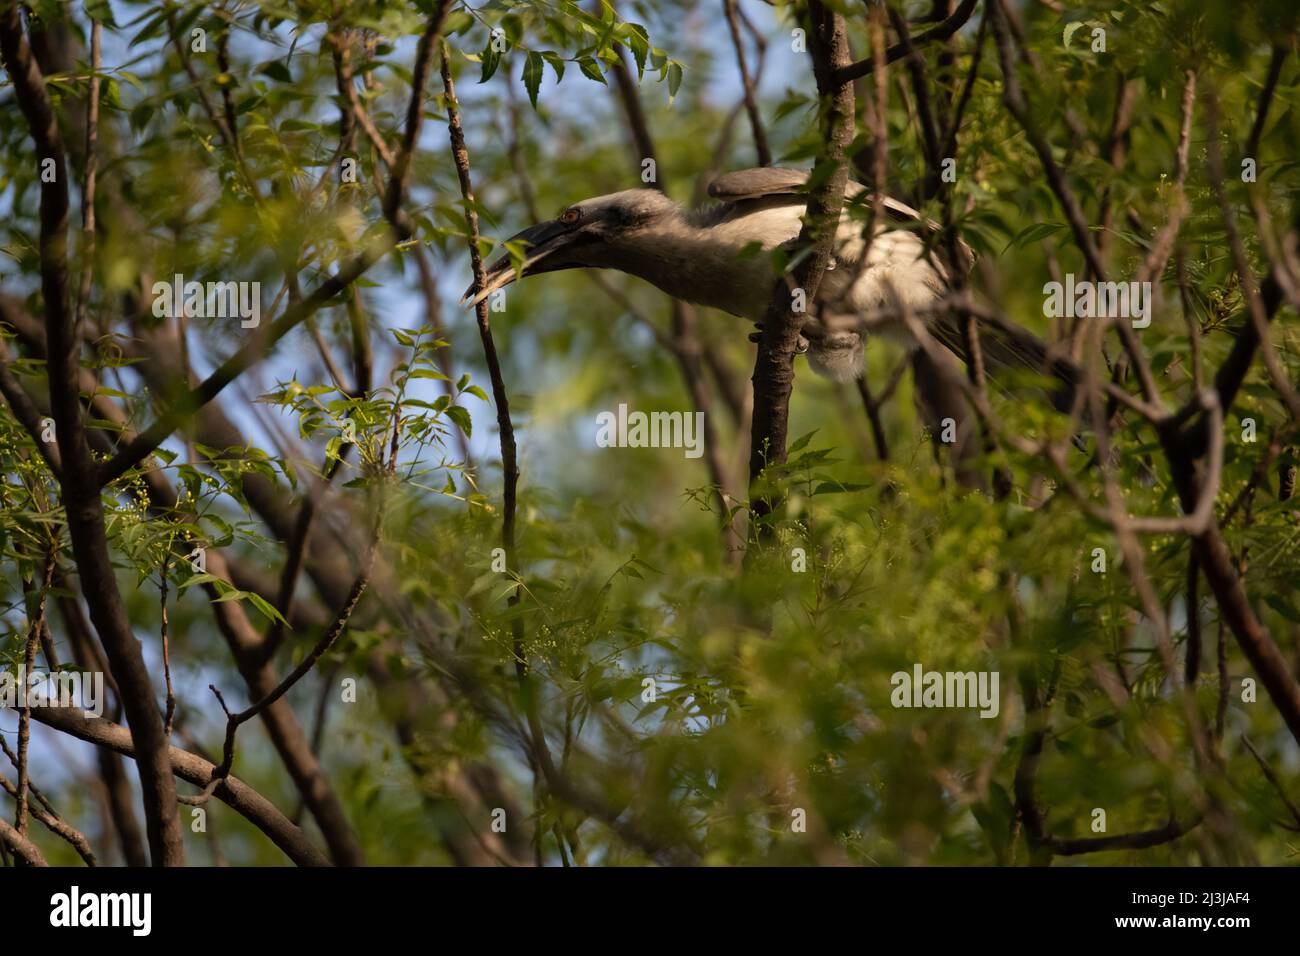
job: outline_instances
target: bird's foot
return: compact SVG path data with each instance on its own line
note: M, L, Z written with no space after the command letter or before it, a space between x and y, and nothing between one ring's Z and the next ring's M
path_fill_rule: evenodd
M810 344L809 340L804 336L800 334L796 347L796 354L804 354L809 350ZM755 323L756 331L752 332L748 335L748 340L752 343L756 344L761 340L763 327L762 323Z

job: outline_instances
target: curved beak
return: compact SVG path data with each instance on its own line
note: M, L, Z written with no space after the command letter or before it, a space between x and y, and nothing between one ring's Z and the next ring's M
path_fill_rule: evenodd
M510 284L520 277L550 270L545 261L559 250L569 245L577 238L577 234L567 225L557 220L539 223L520 232L506 242L510 244L518 243L523 246L524 258L518 272L514 267L510 254L501 255L485 269L485 285L480 289L476 280L463 294L462 303L473 307L497 290ZM562 264L552 268L565 268Z

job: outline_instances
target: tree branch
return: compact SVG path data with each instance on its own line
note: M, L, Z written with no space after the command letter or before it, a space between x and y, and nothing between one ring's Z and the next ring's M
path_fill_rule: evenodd
M934 27L920 34L911 41L911 46L919 46L948 39L964 26L973 13L977 0L965 0L944 20ZM878 57L869 57L860 61L837 65L831 79L837 85L851 82L872 72L877 62ZM888 48L884 57L884 63L892 63L906 56L908 52L908 44L898 43Z
M228 805L260 830L298 866L330 866L329 862L298 827L294 826L270 801L238 778L228 775L214 793L217 798ZM92 718L77 710L68 708L38 708L33 711L34 719L56 730L124 756L138 759L130 731L106 719ZM201 788L208 782L214 769L212 762L174 746L168 749L169 772Z
M149 674L123 605L109 553L99 483L83 425L79 389L79 346L75 318L69 303L67 241L69 209L67 167L60 130L42 76L24 36L17 2L0 3L0 52L41 161L52 161L55 176L41 185L40 217L41 221L40 258L46 325L51 402L63 463L62 494L73 551L91 615L122 691L128 721L140 752L139 769L152 857L155 865L183 865L184 853L173 782L167 762L166 741Z
M0 842L29 866L44 867L49 866L37 846L20 833L4 819L0 817Z
M837 72L848 64L849 51L844 18L823 5L822 0L809 0L810 42L814 73L822 106L822 134L825 151L817 158L810 180L813 184L797 246L808 251L790 276L782 276L775 284L759 341L753 378L754 400L749 469L751 485L755 484L765 468L785 462L789 404L794 382L793 357L808 312L794 313L791 290L802 289L808 307L814 302L823 275L831 260L848 178L845 154L854 132L854 92L851 78L837 81ZM760 534L766 534L761 519L774 510L774 501L762 497L750 505Z

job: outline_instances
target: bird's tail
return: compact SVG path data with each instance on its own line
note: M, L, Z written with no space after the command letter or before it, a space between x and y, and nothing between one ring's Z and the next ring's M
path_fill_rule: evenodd
M989 324L977 321L981 353L987 373L994 378L1002 371L1033 371L1054 378L1060 386L1053 391L1053 400L1058 408L1068 408L1078 383L1078 369L1067 357L1055 353L1042 340L1027 330L1009 323ZM953 311L932 319L928 327L932 336L965 363L972 361L962 317Z

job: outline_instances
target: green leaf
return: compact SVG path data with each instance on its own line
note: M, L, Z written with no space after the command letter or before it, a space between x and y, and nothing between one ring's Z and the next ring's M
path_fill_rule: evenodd
M467 12L460 11L447 15L443 31L444 36L452 36L464 33L473 28L475 21L472 15Z
M1287 620L1295 624L1300 624L1300 612L1282 595L1265 595L1264 601L1271 608Z
M565 60L557 54L553 52L546 51L541 54L546 62L550 64L556 75L556 80L558 84L563 78L565 67Z
M867 489L873 487L871 484L833 481L819 483L811 492L813 496L826 494L845 493Z
M87 15L111 29L117 29L118 25L115 20L109 0L86 0L85 8Z
M672 103L682 82L683 72L681 65L674 61L669 64L667 76L669 91L669 103Z
M197 585L216 582L220 579L209 573L196 574L180 583L177 588L178 591L183 590L193 585Z
M288 623L280 613L262 596L252 592L245 592L245 595L253 606L264 616L273 622L283 624L290 629Z
M636 23L626 23L625 27L626 31L624 38L633 55L637 67L638 79L643 78L647 56L650 48L648 32L644 26Z
M527 57L522 76L523 82L527 91L532 106L536 111L538 94L544 71L544 61L542 55L536 52L530 51Z
M481 74L479 84L485 83L492 77L500 63L501 58L501 54L494 50L492 44L492 39L490 39L481 56Z
M816 429L803 435L790 445L787 451L787 455L792 455L801 450L808 445L811 440L816 434Z
M156 110L155 106L147 100L142 100L133 107L129 114L129 123L133 132L140 133L148 124Z
M463 407L456 405L451 405L446 410L447 416L458 426L468 438L472 432L472 419L470 413Z
M281 60L272 60L262 65L258 71L263 74L278 82L289 84L293 84L293 77L287 66Z
M1069 228L1065 223L1058 223L1046 222L1032 224L1016 235L1003 250L1004 254L1011 247L1021 248L1031 243L1038 242Z
M579 66L582 73L589 78L604 84L606 81L600 69L598 62L593 58L589 56L584 56L579 61Z

